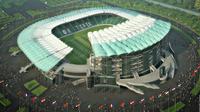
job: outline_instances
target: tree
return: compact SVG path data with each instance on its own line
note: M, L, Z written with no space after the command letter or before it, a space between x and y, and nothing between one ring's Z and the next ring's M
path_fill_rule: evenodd
M200 0L196 0L195 2L195 6L194 7L198 10L200 10Z
M182 6L187 9L193 9L194 7L195 0L182 0Z
M168 0L169 4L175 5L177 3L176 0Z

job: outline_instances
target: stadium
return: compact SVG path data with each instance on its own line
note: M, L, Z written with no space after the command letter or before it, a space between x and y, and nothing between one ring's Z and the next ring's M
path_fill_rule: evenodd
M53 83L62 82L64 77L82 79L84 79L76 83L86 82L87 88L102 86L122 86L140 94L144 94L143 91L134 86L141 86L153 89L159 89L158 85L153 83L157 81L164 81L169 78L173 78L176 66L173 54L173 49L171 49L170 44L165 38L171 28L171 24L139 13L134 11L120 8L106 7L99 7L97 8L86 8L73 11L64 14L39 21L29 26L20 33L17 40L18 45L26 56L31 62L31 64L24 68L27 68L33 65L37 68ZM81 34L83 38L79 38Z
M146 111L153 112L167 112L192 111L197 112L199 103L200 83L199 73L200 67L200 21L198 24L200 13L195 4L198 4L199 0L191 0L194 2L189 2L186 0L180 0L175 3L171 3L171 0L74 0L0 0L0 59L0 111L5 112L82 112L142 112Z

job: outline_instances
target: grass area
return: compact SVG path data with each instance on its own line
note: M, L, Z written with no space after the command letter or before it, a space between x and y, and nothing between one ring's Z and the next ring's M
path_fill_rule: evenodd
M0 18L3 18L8 17L7 13L4 12L4 10L0 9Z
M11 105L11 101L8 99L4 97L0 99L0 104L4 106L5 107L9 107L7 106Z
M49 6L53 7L65 4L69 2L72 2L72 0L44 0L40 0L40 1ZM77 0L73 0L74 1L79 1Z
M126 2L124 2L121 0L112 0L106 1L108 0L103 0L103 1L111 3L121 7L126 8L133 9L133 10L146 12L152 14L158 15L165 18L169 19L186 26L190 28L193 32L195 32L200 35L200 22L196 22L199 21L200 19L200 18L196 16L179 11L174 9L164 8L161 6L145 2L144 0L130 0Z
M40 83L35 80L30 80L32 81L28 81L28 82L24 84L25 88L29 90L29 92L30 90L32 94L38 96L39 96L44 93L47 89L45 86L38 84Z
M32 23L36 22L37 21L41 19L39 17L38 19L32 20L25 23L15 28L15 29L11 31L0 39L2 41L3 41L12 37L17 31L21 30L26 27L26 26L31 24ZM1 25L1 21L0 19L0 23Z
M7 24L15 20L12 16L8 16L4 18L0 18L0 26L6 25Z
M19 47L10 47L8 52L11 53L15 52L20 51Z
M20 13L15 13L12 17L16 20L25 19L25 17Z
M19 7L23 5L27 0L0 0L0 7L7 8L11 8L13 6L18 6Z
M0 26L2 26L6 24L16 20L25 19L25 17L20 13L16 13L11 16L10 16L5 12L3 11L5 10L1 10L5 8L6 9L10 8L14 6L21 6L28 0L0 0Z
M0 26L6 25L6 24L14 21L17 20L25 19L25 17L20 13L16 13L11 16L8 15L3 18L0 17Z
M28 112L28 109L25 107L21 107L15 112Z
M195 40L189 35L178 28L174 26L172 26L173 29L178 32L184 35L182 37L187 41L193 45L196 45L197 44Z
M195 2L194 1L196 0L184 0L180 1L176 0L154 0L156 1L164 3L178 7L191 10L194 10L199 11L194 8L194 4Z
M35 89L32 91L30 92L33 94L37 96L39 96L44 93L47 89L45 86L40 85L40 86Z
M29 90L31 90L37 87L38 85L39 87L39 83L35 80L32 80L24 84L25 88Z
M44 13L46 12L42 10L29 10L27 11L26 11L29 15L33 17L39 15L43 14Z
M74 35L67 36L62 38L61 40L67 44L69 46L73 48L73 51L69 54L66 56L67 60L69 60L70 63L77 64L86 64L87 61L87 57L88 59L91 51L90 45L87 34L89 32L95 31L105 28L112 26L110 25L100 25L98 26L97 26L87 29L84 30L73 34Z
M168 108L163 111L160 112L177 112L185 106L185 104L181 102L179 102L174 105Z
M11 105L11 101L9 99L5 98L5 97L1 92L0 94L0 104L4 106L5 107L9 107L7 106Z
M87 7L90 6L88 7L93 6L91 7L105 6L105 4L103 3L97 2L99 1L85 0L86 1L80 0L40 0L40 1L50 7L62 6L60 5L64 6L65 5L71 4L74 6L72 7ZM72 3L77 3L75 4Z
M200 77L197 83L194 88L193 88L191 92L193 96L195 96L199 94L200 92Z
M25 2L29 0L11 0L13 1L17 1L13 3L15 4L14 5L19 7L23 5L24 5Z

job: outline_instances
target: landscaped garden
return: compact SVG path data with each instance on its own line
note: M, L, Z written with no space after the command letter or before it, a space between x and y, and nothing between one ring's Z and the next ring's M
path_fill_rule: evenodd
M5 107L9 107L7 106L11 105L11 101L5 97L1 92L0 95L0 104Z
M160 112L177 112L185 106L185 104L181 102L179 102L174 105Z
M38 96L42 95L47 89L48 88L44 86L39 84L40 83L35 80L31 80L31 81L26 82L24 85L25 88L30 91L33 95Z

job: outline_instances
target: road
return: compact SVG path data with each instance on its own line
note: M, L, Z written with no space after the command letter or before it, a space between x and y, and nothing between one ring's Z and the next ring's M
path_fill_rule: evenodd
M200 13L190 10L189 10L182 8L171 5L159 2L152 0L143 0L146 2L151 3L162 6L163 7L164 7L177 10L188 13L189 14L197 16L200 16Z

